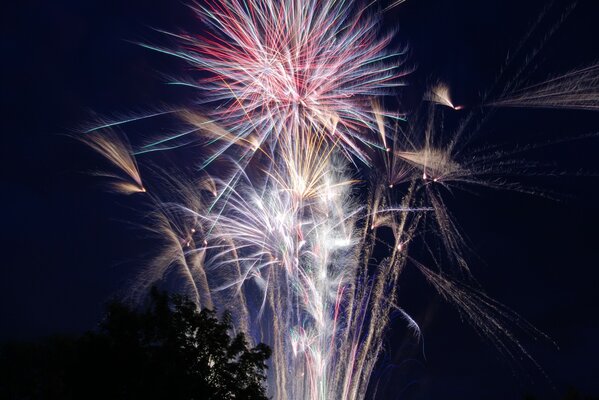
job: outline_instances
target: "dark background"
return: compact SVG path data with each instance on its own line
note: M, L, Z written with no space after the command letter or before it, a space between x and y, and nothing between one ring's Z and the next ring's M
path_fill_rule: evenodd
M15 1L0 12L0 105L2 133L1 157L2 255L0 274L0 340L26 340L57 333L78 333L96 326L107 300L123 291L150 244L130 224L137 199L105 194L85 172L97 166L98 158L63 135L75 132L95 116L142 111L163 104L183 104L198 94L165 85L161 74L185 75L187 67L180 61L138 47L129 41L161 39L152 29L199 31L199 26L183 3L168 1ZM384 361L376 373L382 399L517 399L530 392L547 399L559 397L570 384L586 394L599 395L598 363L599 353L597 230L599 225L597 163L598 139L570 141L542 149L534 155L565 173L562 177L540 178L534 183L561 194L558 201L508 192L481 191L480 195L457 195L450 204L473 248L471 256L474 273L491 296L512 308L555 341L559 349L546 340L521 339L543 370L528 362L510 362L472 331L451 306L442 303L415 272L408 269L401 286L400 301L423 327L423 342L417 343L406 336L402 321L394 318ZM385 28L397 30L398 44L410 44L409 63L417 67L401 95L407 105L422 93L425 83L437 79L450 83L455 104L477 105L483 92L493 86L509 51L514 51L544 9L548 10L512 67L543 42L541 50L531 64L531 80L562 72L598 60L599 6L596 1L582 1L560 22L573 2L521 0L409 0L384 16ZM529 143L599 131L599 114L581 111L499 110L485 127L483 134L500 142ZM543 37L557 28L550 38Z

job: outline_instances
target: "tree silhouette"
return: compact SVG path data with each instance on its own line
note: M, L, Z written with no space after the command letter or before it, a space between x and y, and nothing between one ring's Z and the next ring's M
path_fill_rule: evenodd
M266 377L266 361L270 356L270 350L264 343L250 348L242 332L231 338L231 315L225 311L220 321L213 310L198 311L193 303L179 296L171 296L153 289L149 307L142 313L120 303L111 303L98 332L91 332L78 339L60 338L34 344L13 344L5 346L0 356L0 398L20 400L27 399L222 399L267 399L264 384Z

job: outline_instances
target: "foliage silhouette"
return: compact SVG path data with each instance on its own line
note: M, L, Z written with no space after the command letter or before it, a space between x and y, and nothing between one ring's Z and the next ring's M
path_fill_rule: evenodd
M266 362L272 352L264 343L250 348L242 332L232 337L228 335L232 327L230 314L225 312L220 321L213 310L198 311L192 302L179 296L170 296L155 289L151 293L150 306L142 313L118 302L108 305L107 315L98 332L90 332L79 338L52 338L39 343L15 343L4 345L0 356L0 398L17 400L32 399L174 399L196 400L205 399L239 399L258 400L267 399L264 384L266 377Z

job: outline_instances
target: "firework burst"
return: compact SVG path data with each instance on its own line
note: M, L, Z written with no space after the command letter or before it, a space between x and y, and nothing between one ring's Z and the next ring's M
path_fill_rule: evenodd
M220 145L227 149L236 140L254 144L253 148L262 147L273 151L281 137L306 132L328 136L332 141L339 141L344 152L369 163L363 147L373 145L372 135L376 127L376 115L369 105L372 97L392 94L391 89L402 85L400 78L408 73L402 66L405 51L390 53L388 49L392 35L379 36L377 19L370 17L368 8L360 8L348 2L329 2L289 0L278 2L259 0L245 1L230 0L191 6L199 18L209 26L210 31L202 35L179 34L175 35L182 43L181 49L175 51L154 46L146 46L184 59L198 70L208 73L208 77L184 81L179 80L172 83L194 87L202 91L202 103L210 116L234 135ZM400 115L385 113L396 118Z

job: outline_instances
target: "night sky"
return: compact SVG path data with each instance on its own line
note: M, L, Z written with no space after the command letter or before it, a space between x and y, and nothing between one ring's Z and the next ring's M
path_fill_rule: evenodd
M161 41L154 29L198 31L201 27L182 1L60 0L11 2L0 14L2 146L1 150L2 258L0 270L0 340L27 340L51 334L77 333L96 327L107 300L122 293L152 245L135 227L137 199L107 194L87 173L98 166L99 158L67 136L97 116L116 116L164 105L189 103L198 93L164 84L164 74L185 75L188 68L183 62L136 46L132 41ZM508 361L466 324L453 307L442 302L418 274L408 268L400 287L399 301L422 326L423 342L408 338L401 319L393 319L387 341L387 352L373 379L379 380L379 399L520 399L527 392L547 399L558 398L570 385L587 394L599 396L599 263L597 259L599 183L599 138L566 141L540 149L533 156L562 175L526 180L556 194L555 200L509 192L458 193L450 202L452 211L469 240L471 263L476 277L491 296L516 311L555 342L522 336L522 341L538 364ZM543 44L532 66L531 80L567 71L599 60L599 1L582 1L569 12L572 2L525 0L409 0L384 16L384 28L397 31L397 45L410 45L408 64L416 68L398 95L408 109L429 81L442 80L451 86L455 105L475 106L494 83L509 51L516 49L544 9L545 16L524 45L527 53ZM482 131L502 143L527 144L599 132L599 114L587 111L513 110L498 110ZM163 127L148 125L158 134Z

